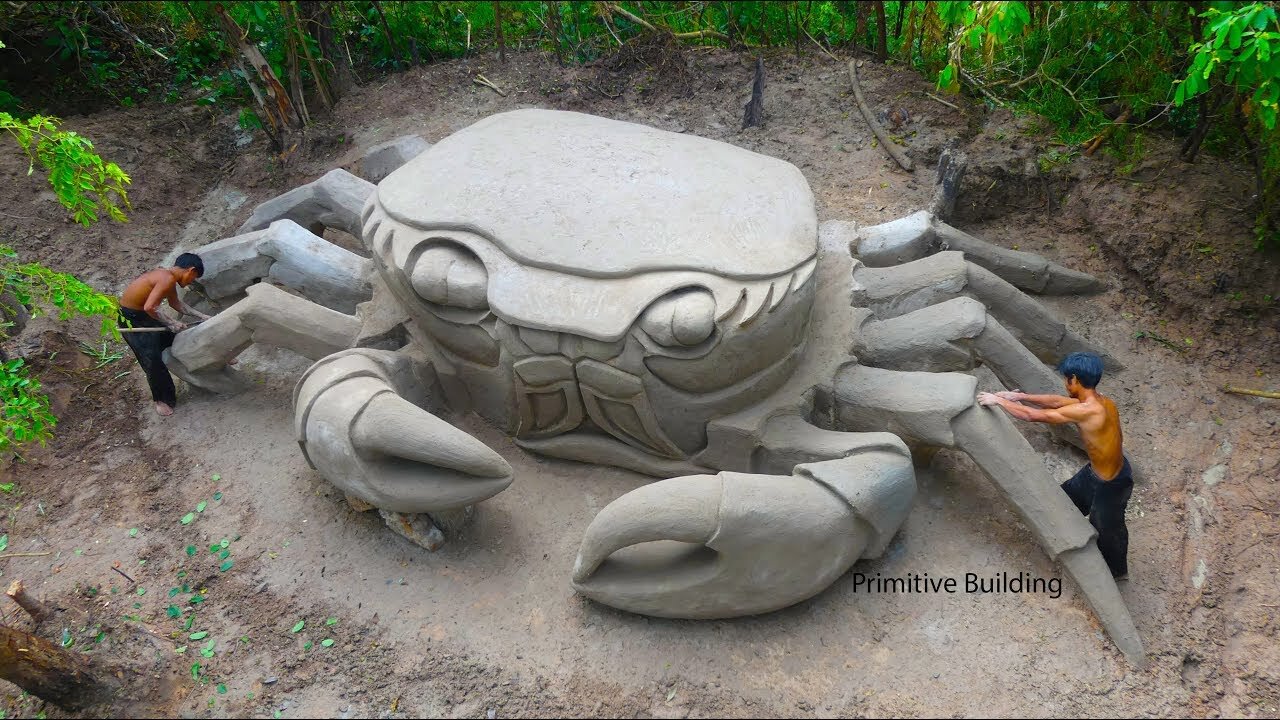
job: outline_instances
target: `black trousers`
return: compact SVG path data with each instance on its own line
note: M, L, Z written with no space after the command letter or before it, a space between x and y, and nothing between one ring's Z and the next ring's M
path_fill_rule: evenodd
M1104 481L1094 473L1091 464L1087 464L1073 477L1060 485L1082 514L1086 515L1098 534L1097 547L1115 578L1127 574L1128 531L1125 522L1125 511L1133 489L1132 470L1126 457L1120 473L1111 481Z
M176 392L174 383L163 360L163 351L172 345L176 335L166 328L163 332L123 333L126 343L130 346L147 377L153 400L165 403L171 407L176 406ZM143 311L121 307L120 314L122 319L121 326L165 328L164 324L156 320Z

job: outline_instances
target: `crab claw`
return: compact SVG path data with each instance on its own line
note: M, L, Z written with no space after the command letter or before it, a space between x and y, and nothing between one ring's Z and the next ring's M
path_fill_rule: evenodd
M900 452L874 451L843 458L797 466L791 476L731 473L677 477L644 486L617 499L598 514L586 531L574 569L573 584L578 592L601 603L644 615L697 619L725 618L769 612L800 602L822 591L860 558L879 555L904 520L916 490L910 459Z
M312 467L342 491L386 512L413 514L464 507L492 497L510 485L513 472L505 460L481 442L399 396L395 380L400 359L390 352L360 349L332 355L314 364L302 378L295 390L295 427L299 444Z

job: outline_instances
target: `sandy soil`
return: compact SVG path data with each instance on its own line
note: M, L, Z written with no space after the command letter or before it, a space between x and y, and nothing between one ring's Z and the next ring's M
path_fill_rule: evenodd
M812 600L768 616L720 622L665 621L623 614L576 598L567 581L582 530L600 507L647 480L631 473L531 457L472 417L453 418L510 460L519 481L480 508L474 525L439 553L426 553L387 531L375 515L355 513L303 460L292 437L289 392L306 361L286 352L254 347L241 358L260 389L232 399L182 389L178 414L163 421L144 408L145 382L130 355L99 368L75 344L93 338L91 325L36 322L9 346L40 369L62 421L55 441L0 470L0 481L18 483L4 520L10 551L50 553L5 561L5 579L21 578L59 612L39 630L51 638L67 637L102 664L123 660L124 695L107 711L114 715L297 717L984 715L1279 715L1280 711L1280 552L1280 402L1220 393L1223 383L1275 390L1280 363L1277 262L1253 250L1248 218L1238 212L1251 185L1244 168L1207 156L1191 167L1176 160L1174 140L1151 137L1146 158L1129 168L1102 154L1056 166L1040 161L1056 149L1032 120L968 105L956 111L924 96L931 86L913 73L869 65L862 75L872 104L905 107L912 120L898 131L923 169L950 143L967 151L971 163L955 221L970 232L1097 274L1114 286L1098 298L1045 301L1083 334L1108 346L1128 367L1104 381L1125 422L1126 448L1140 474L1130 510L1132 578L1122 589L1147 644L1151 667L1135 671L1120 658L1067 581L1061 594L887 595L855 590L852 573ZM656 74L641 67L562 68L538 55L456 61L367 82L282 159L208 110L154 105L71 120L134 177L132 223L73 228L36 178L6 184L0 234L24 253L114 292L177 245L199 244L231 234L259 201L355 160L371 145L414 131L433 142L495 111L534 106L583 111L711 137L789 160L807 174L823 219L890 220L925 206L932 193L932 172L903 173L891 164L858 117L843 67L821 56L767 58L766 127L739 132L754 58L720 51L690 51L688 68ZM925 470L913 513L884 559L854 568L865 575L1059 574L965 456L944 452ZM1067 477L1084 459L1032 427L1027 433L1056 476ZM11 713L35 714L43 705L8 685L0 692ZM494 80L509 96L470 83L475 72ZM18 178L25 169L5 157L0 172ZM978 371L983 388L998 386L989 372Z

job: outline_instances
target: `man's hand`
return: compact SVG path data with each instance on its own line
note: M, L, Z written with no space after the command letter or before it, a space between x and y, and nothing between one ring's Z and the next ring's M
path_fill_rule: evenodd
M1002 396L1006 393L1001 393L995 394L987 392L982 392L978 394L977 399L978 403L983 406L1002 405L1002 400L1007 399Z
M172 322L167 324L169 330L176 333L180 332L188 327L185 323L179 322Z
M1017 402L1025 398L1027 395L1016 389L1014 390L998 392L994 394L1001 399Z

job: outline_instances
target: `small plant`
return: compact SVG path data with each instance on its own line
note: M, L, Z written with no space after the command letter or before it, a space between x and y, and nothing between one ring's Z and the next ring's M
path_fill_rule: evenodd
M101 348L80 341L79 345L82 353L88 356L95 361L94 369L99 369L107 365L119 360L123 357L122 353L114 349L109 348L107 342L103 341Z

